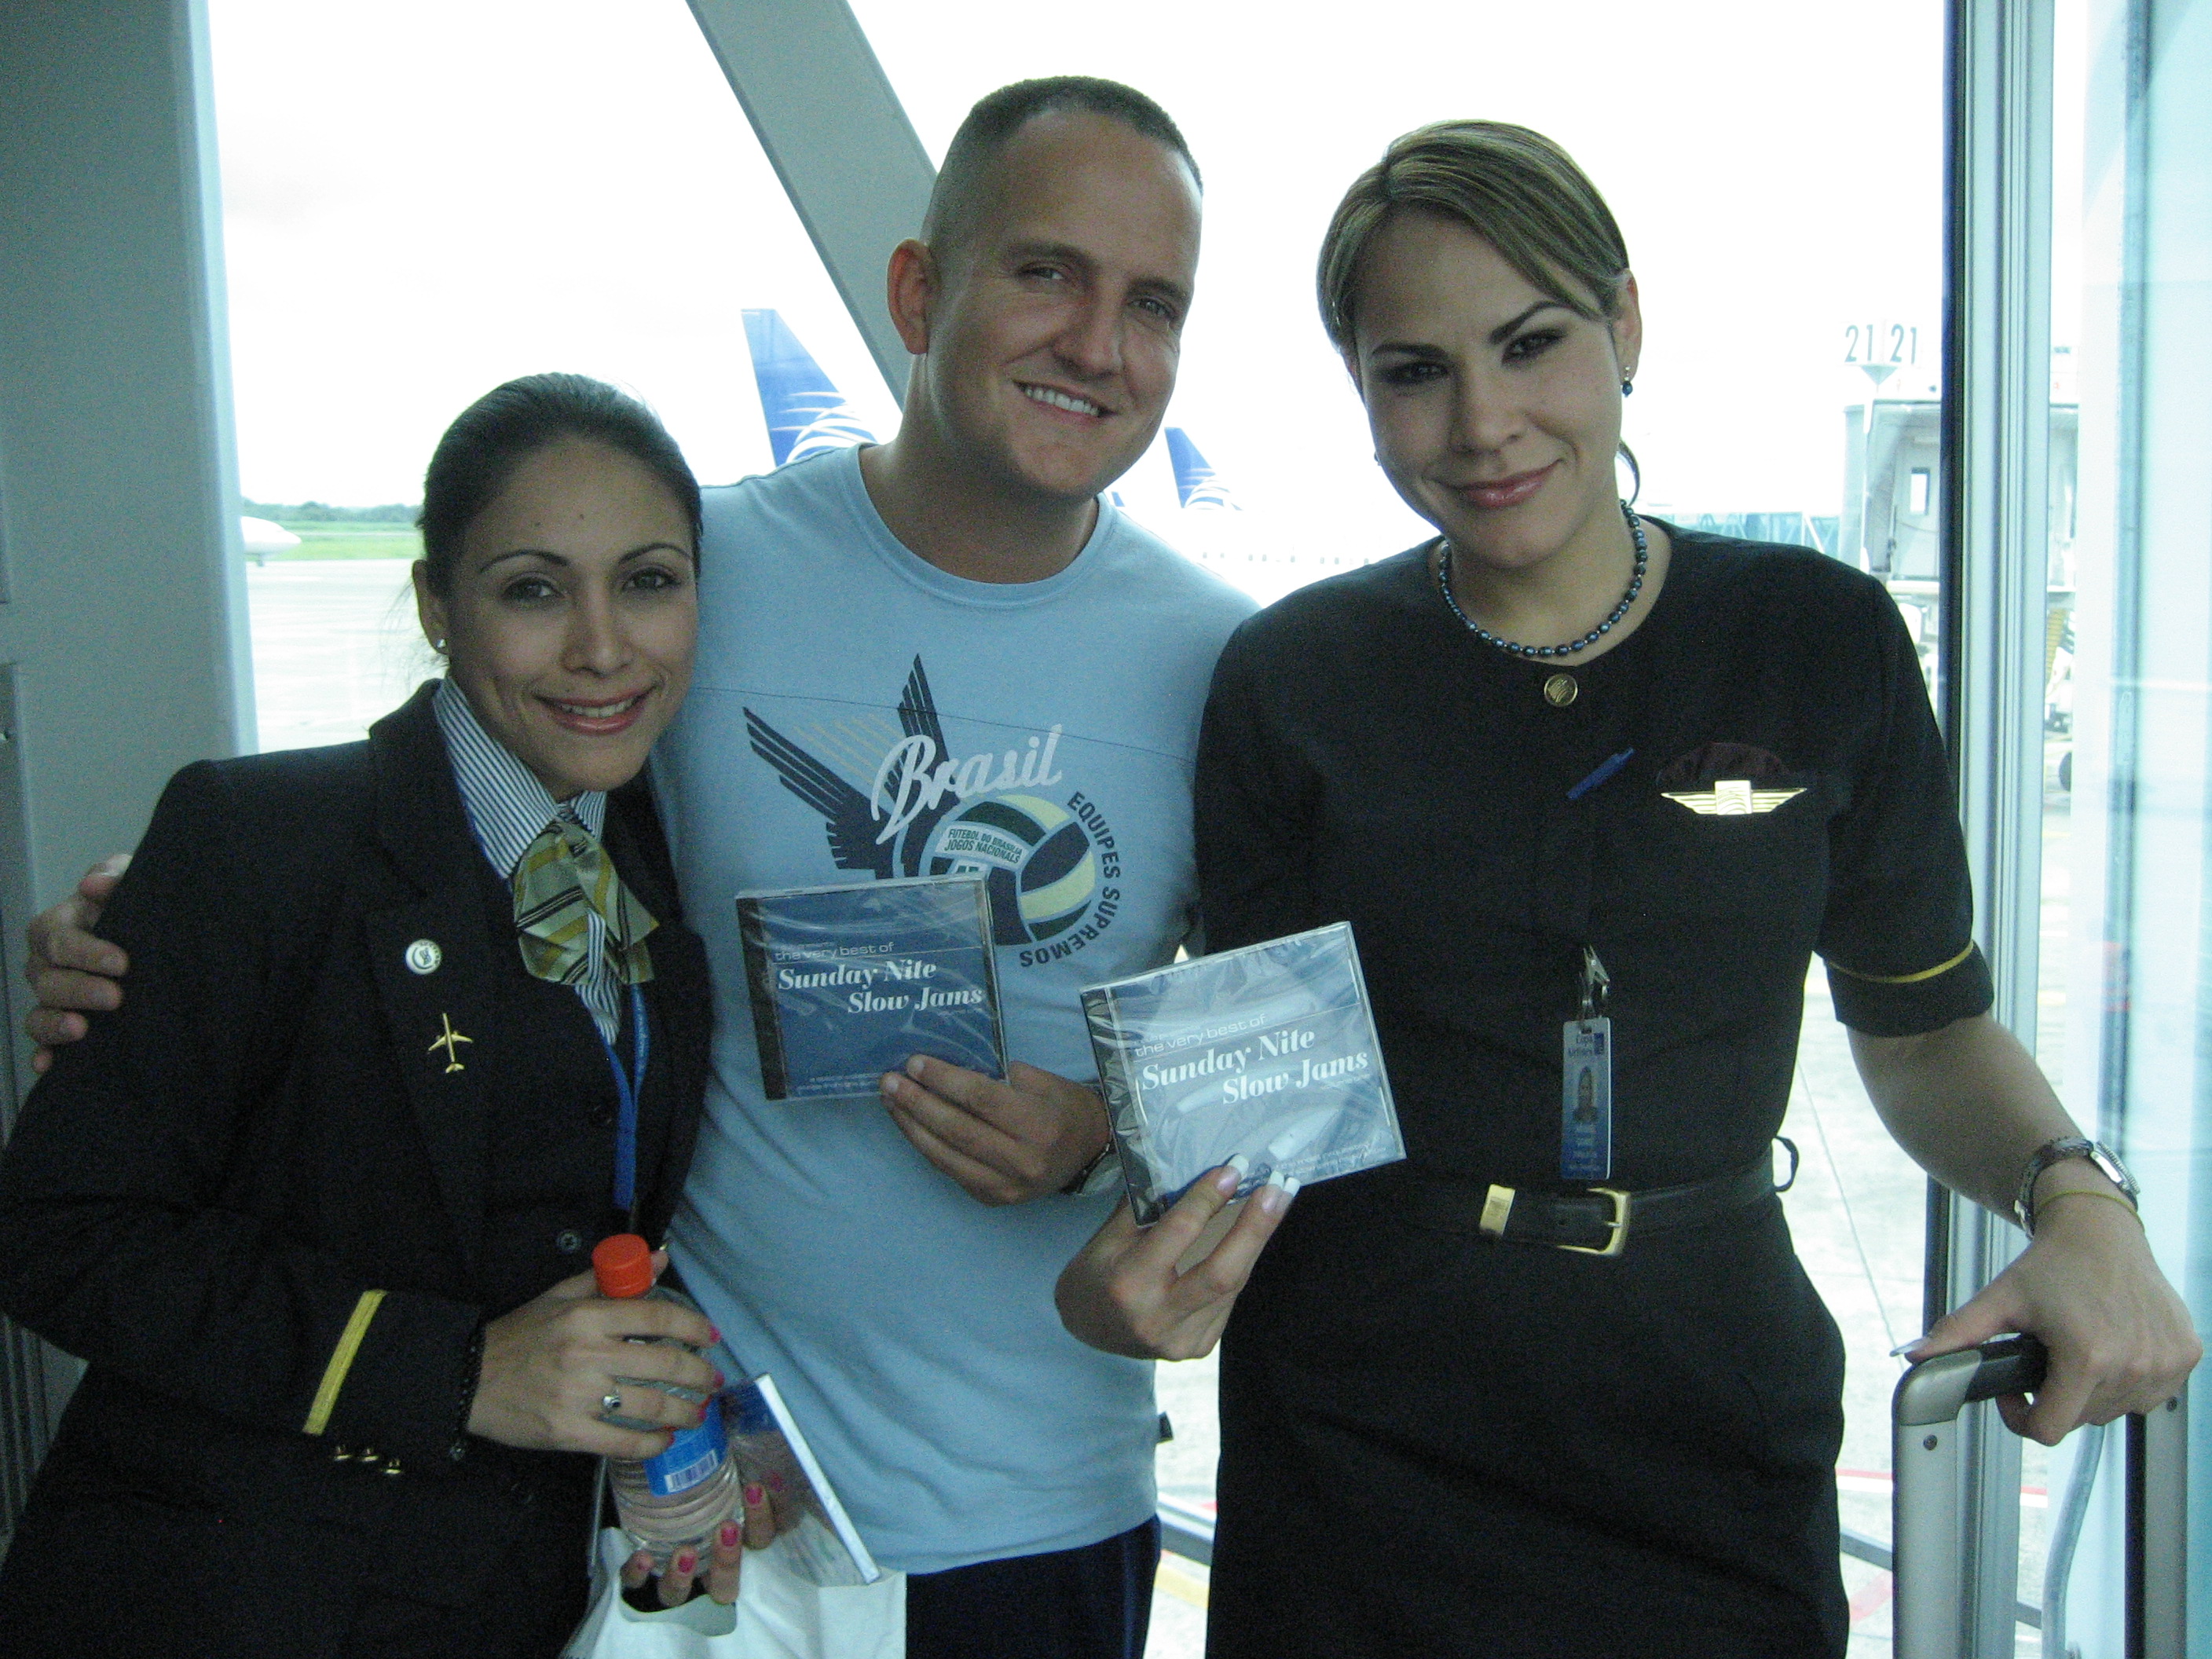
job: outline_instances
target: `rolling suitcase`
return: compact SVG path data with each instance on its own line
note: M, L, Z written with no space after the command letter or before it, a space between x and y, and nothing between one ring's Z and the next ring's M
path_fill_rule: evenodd
M2033 1336L2012 1336L1915 1364L1900 1378L1893 1399L1893 1644L1898 1659L1955 1659L1967 1650L1963 1614L1960 1415L1973 1402L2036 1388L2044 1376L2046 1352ZM2184 1659L2186 1565L2186 1392L2154 1413L2125 1419L2127 1654L2130 1659Z

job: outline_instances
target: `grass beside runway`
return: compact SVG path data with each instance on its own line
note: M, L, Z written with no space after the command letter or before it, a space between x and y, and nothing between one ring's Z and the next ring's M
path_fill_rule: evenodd
M308 560L414 560L422 556L420 537L411 526L392 522L348 524L318 521L281 521L283 528L301 538L299 546L268 556L272 562Z

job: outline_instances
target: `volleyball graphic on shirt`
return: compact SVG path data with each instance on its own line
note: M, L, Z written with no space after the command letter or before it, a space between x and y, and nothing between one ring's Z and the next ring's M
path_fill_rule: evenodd
M1059 762L1061 727L1028 732L997 727L985 746L955 745L947 737L923 662L916 656L890 723L878 734L863 721L794 732L781 730L750 706L744 712L753 752L772 768L784 788L821 815L835 867L884 879L925 875L981 874L989 886L997 944L1048 949L1054 960L1086 946L1111 923L1117 910L1115 889L1120 854L1104 814L1084 793L1072 792L1058 802L1040 792L1065 780Z
M1006 794L970 801L942 823L931 851L930 874L984 874L990 888L995 926L1004 944L1047 939L1083 918L1097 885L1097 860L1089 836L1069 811L1048 800L1030 794Z

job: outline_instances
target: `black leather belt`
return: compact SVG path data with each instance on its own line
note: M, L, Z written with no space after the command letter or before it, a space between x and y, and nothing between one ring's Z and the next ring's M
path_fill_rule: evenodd
M1632 1230L1638 1236L1698 1224L1770 1199L1778 1191L1771 1154L1741 1170L1698 1182L1634 1193L1604 1186L1569 1192L1530 1191L1413 1172L1407 1176L1406 1216L1419 1225L1510 1243L1543 1245L1609 1257L1622 1254Z

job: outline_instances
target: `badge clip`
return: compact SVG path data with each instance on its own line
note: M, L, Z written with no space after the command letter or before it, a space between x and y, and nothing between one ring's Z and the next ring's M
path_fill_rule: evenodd
M1580 981L1580 1021L1586 1022L1604 1018L1611 984L1610 976L1593 948L1585 945L1582 950L1583 962Z

